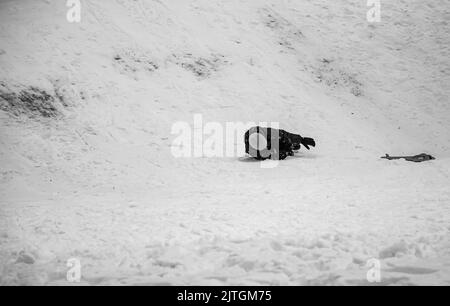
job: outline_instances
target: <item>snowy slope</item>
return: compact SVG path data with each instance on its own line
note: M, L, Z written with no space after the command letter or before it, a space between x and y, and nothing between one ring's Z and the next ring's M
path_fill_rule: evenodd
M81 259L84 283L92 284L366 284L367 260L376 258L382 261L382 284L448 284L450 280L449 202L450 149L449 62L449 6L447 1L382 1L382 23L366 22L366 1L217 1L83 0L81 24L67 23L65 1L0 1L0 284L65 284L68 258ZM236 158L175 159L171 154L171 127L177 120L192 123L194 114L202 114L205 122L280 122L282 128L317 138L318 148L287 160L274 169L261 169L260 163ZM379 160L383 154L415 154L426 151L438 159L424 164ZM18 97L34 95L39 97L41 108L12 104ZM243 146L239 137L234 146Z

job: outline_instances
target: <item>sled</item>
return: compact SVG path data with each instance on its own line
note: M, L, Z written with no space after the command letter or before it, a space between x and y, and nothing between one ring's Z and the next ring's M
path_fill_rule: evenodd
M415 162L422 162L431 160L435 160L436 159L432 156L428 154L423 153L418 155L412 156L391 156L387 154L383 157L381 157L382 159L393 160L405 159L406 161Z

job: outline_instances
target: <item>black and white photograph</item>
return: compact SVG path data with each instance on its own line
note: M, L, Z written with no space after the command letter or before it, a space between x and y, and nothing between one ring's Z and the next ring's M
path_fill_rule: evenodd
M0 0L0 286L135 286L180 288L165 300L175 302L263 304L278 301L276 288L314 286L450 286L450 1L444 0Z

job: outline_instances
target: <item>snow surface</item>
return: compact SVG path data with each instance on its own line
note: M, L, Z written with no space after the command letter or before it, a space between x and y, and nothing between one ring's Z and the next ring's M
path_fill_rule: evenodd
M49 118L22 114L18 118L0 109L0 284L66 284L67 259L78 258L82 265L82 284L211 285L367 285L367 261L373 258L381 260L381 285L450 285L450 119L449 88L450 8L448 0L383 0L381 23L366 22L366 0L325 1L263 0L246 1L176 0L82 0L82 23L67 23L65 1L38 0L0 1L0 6L0 90L11 93L35 87L59 97L58 116ZM173 158L170 152L172 142L171 127L177 120L192 123L194 114L202 114L205 122L281 122L281 128L315 138L319 147L280 163L275 169L262 169L260 163L241 158ZM384 155L418 154L425 151L438 159L420 164L379 159ZM243 146L240 136L234 145Z

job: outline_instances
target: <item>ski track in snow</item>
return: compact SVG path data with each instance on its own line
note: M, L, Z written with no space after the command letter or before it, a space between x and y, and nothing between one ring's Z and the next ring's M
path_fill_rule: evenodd
M67 259L78 258L82 265L82 285L367 285L367 261L374 258L381 260L382 285L450 285L450 161L449 62L449 4L445 1L383 1L383 23L367 24L365 1L228 1L83 1L83 23L69 24L64 20L66 7L53 1L4 1L0 2L0 89L17 92L36 86L56 95L61 118L53 119L21 117L16 120L0 109L0 284L66 285ZM205 121L280 121L283 128L317 138L319 147L282 162L275 169L262 169L259 162L235 158L174 159L170 154L172 123L182 120L192 122L193 113L202 113ZM417 154L427 150L438 160L420 164L378 159L385 154Z

